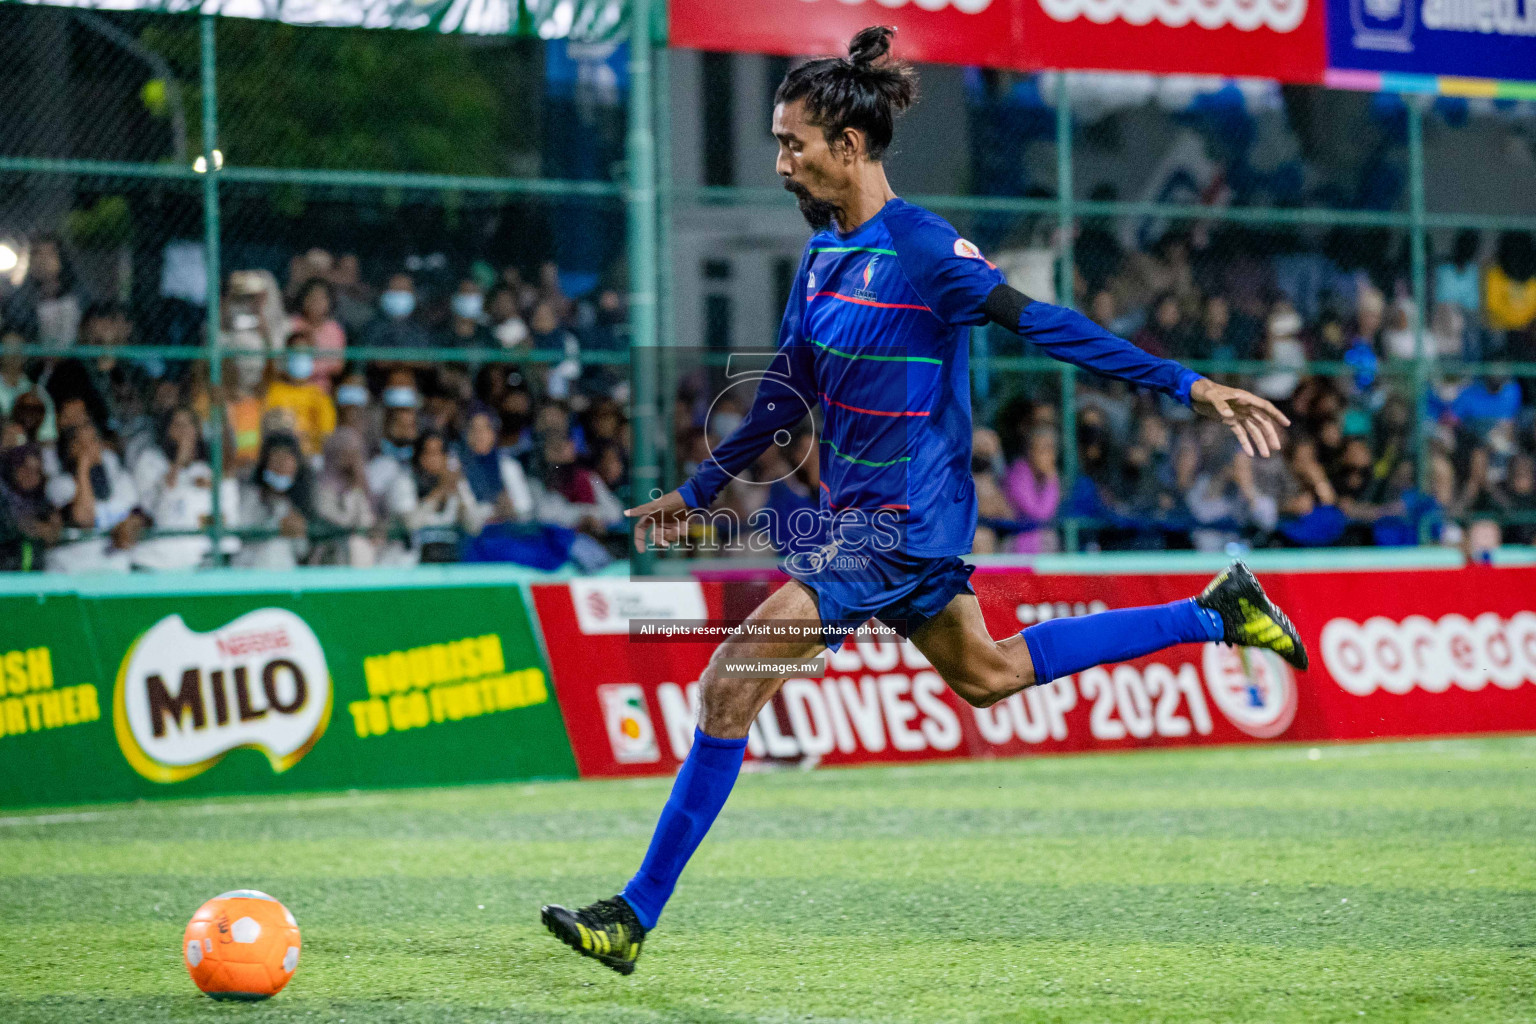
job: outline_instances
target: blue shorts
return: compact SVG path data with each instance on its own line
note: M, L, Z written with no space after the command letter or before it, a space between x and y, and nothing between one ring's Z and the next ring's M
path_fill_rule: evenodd
M815 592L823 635L830 649L837 650L848 635L873 617L894 629L903 637L909 637L919 627L940 613L959 593L975 593L969 581L975 567L952 555L933 558L916 557L899 551L860 553L853 567L841 565L837 558L819 567L797 558L786 559L785 571Z

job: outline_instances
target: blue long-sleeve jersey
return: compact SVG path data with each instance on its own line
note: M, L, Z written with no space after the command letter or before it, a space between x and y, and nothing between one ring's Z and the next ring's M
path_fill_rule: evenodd
M794 427L818 402L824 411L819 460L823 510L857 509L870 515L882 510L899 524L905 552L921 558L969 553L978 511L970 467L972 430L967 328L986 322L985 301L1005 277L943 218L896 197L851 234L823 230L811 238L803 255L781 325L778 348L771 370L761 378L751 412L679 491L690 508L708 507L730 478L750 466L781 430ZM1199 376L1172 361L1153 357L1069 309L1033 301L1023 308L1015 329L1053 357L1189 401L1189 389Z

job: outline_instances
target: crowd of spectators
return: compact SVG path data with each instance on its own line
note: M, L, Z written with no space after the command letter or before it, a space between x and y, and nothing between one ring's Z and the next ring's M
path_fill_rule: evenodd
M1076 520L1081 542L1102 548L1223 550L1232 544L1294 546L1413 544L1425 539L1477 549L1536 541L1536 378L1467 373L1458 363L1536 361L1536 241L1529 233L1456 233L1431 269L1424 336L1430 387L1420 406L1415 385L1417 343L1406 259L1393 260L1388 238L1355 239L1373 250L1342 253L1337 232L1316 249L1267 245L1262 235L1238 229L1210 236L1175 230L1141 251L1091 221L1076 243L1078 303L1095 321L1158 355L1200 361L1214 375L1274 401L1293 422L1281 458L1249 459L1224 429L1163 398L1082 376L1077 394L1076 437L1079 474L1070 490L1059 483L1059 411L1052 388L1017 393L975 437L975 470L984 523L976 550L1039 551L1060 547L1060 519ZM1426 457L1421 469L1416 460L1416 430L1425 431ZM1029 266L1017 251L999 256L1002 265ZM1219 372L1231 360L1248 373Z
M563 293L557 268L546 264L533 275L475 264L460 279L423 284L403 269L373 285L362 277L358 257L313 250L293 258L282 281L267 269L237 270L224 280L220 345L235 351L212 375L207 360L112 352L122 346L159 344L154 329L121 303L84 294L59 239L39 236L28 245L26 274L19 284L0 283L0 568L68 572L190 569L218 560L239 566L395 565L466 560L511 561L550 569L572 560L590 570L608 561L627 488L629 438L623 381L599 365L582 365L581 352L624 348L624 303L620 291L603 286L576 300ZM217 501L223 534L217 554L208 531ZM462 350L451 363L425 358L444 348ZM214 465L212 441L223 427L222 465Z
M392 565L467 560L594 568L621 553L631 451L623 374L581 355L625 348L623 294L605 286L572 300L552 264L531 275L479 265L424 283L404 268L365 281L358 258L315 250L294 257L282 278L266 269L237 270L225 278L218 384L204 359L114 355L113 348L157 340L124 304L84 295L56 238L34 239L24 280L0 291L0 568L62 571L187 569L219 561L241 566ZM1414 544L1426 540L1475 548L1536 542L1536 378L1467 373L1462 362L1536 360L1536 247L1530 234L1459 232L1432 263L1424 344L1431 387L1418 396L1413 306L1402 260L1343 261L1326 246L1265 248L1258 233L1171 231L1144 248L1089 220L1075 242L1076 302L1095 321L1154 353L1191 361L1278 404L1293 422L1281 456L1250 460L1225 430L1166 398L1079 374L1075 405L1075 478L1065 481L1058 378L1042 375L979 397L972 466L981 514L976 553L1060 551L1070 536L1091 550ZM721 498L744 525L765 505L786 516L819 501L815 435L805 430L771 451ZM745 417L747 407L702 368L683 377L671 427L680 476L688 473ZM1053 277L1054 240L1028 231L1026 243L997 253L1005 273ZM719 553L746 549L751 526L720 539ZM223 525L222 550L206 531L217 502ZM218 423L224 431L221 466L210 456ZM771 545L786 552L798 539L774 534ZM427 358L453 348L452 362Z

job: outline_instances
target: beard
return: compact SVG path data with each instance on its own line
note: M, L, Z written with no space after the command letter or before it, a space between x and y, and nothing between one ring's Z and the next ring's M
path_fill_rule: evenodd
M831 226L836 215L839 211L835 205L827 201L816 198L803 185L790 181L785 181L784 188L796 196L800 212L810 226L818 232Z

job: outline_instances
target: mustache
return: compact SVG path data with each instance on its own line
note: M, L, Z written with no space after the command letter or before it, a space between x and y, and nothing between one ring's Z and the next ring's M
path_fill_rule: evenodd
M808 189L798 183L785 179L784 188L796 196L800 211L807 222L814 230L821 230L830 227L839 210L836 205L828 201L819 199L812 195Z

